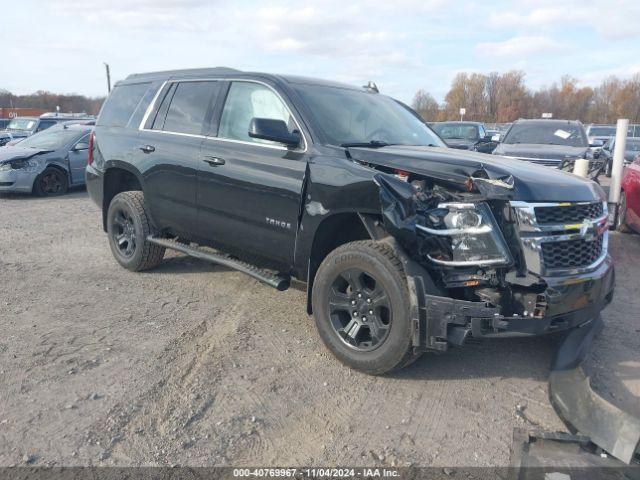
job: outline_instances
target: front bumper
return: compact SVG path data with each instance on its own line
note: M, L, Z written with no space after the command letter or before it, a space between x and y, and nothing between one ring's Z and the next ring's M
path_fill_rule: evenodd
M39 172L20 169L14 169L7 171L0 171L0 192L22 192L29 193L32 191L34 182Z
M547 286L545 291L536 295L541 298L541 304L545 304L544 315L528 316L503 316L498 308L491 306L484 302L465 301L442 296L429 295L424 288L423 278L413 277L411 283L415 288L417 307L414 311L415 322L414 345L417 349L446 350L448 344L462 344L470 335L476 338L487 337L528 336L540 335L568 329L579 326L597 317L601 310L612 300L615 277L614 269L611 258L607 255L600 265L593 272L572 276L543 278Z

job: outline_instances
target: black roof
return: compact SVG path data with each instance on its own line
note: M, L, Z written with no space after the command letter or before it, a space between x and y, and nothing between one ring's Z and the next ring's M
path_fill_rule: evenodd
M127 77L121 83L133 83L144 81L165 80L175 78L187 78L227 77L231 76L240 78L245 77L258 77L275 81L279 80L285 82L292 84L316 85L359 90L359 88L351 85L325 80L301 76L273 74L258 72L248 72L226 67L216 67L212 68L205 68L174 70L132 74Z

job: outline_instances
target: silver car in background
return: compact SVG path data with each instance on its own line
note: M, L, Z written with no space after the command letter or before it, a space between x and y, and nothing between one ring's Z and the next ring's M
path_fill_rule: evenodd
M40 196L51 196L65 194L69 187L84 185L84 171L87 161L89 146L89 135L93 128L91 125L69 123L53 127L24 139L17 145L0 147L0 192L15 192L34 193Z

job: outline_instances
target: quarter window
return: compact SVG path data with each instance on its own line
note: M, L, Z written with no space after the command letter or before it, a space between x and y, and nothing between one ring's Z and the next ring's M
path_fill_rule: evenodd
M150 85L150 83L142 83L140 84L132 84L116 86L109 96L101 112L97 122L98 125L115 126L123 127L126 126L130 118Z
M286 106L274 91L261 84L249 82L233 82L229 90L221 118L217 137L256 143L273 144L277 143L265 140L252 138L248 134L249 126L252 118L262 118L282 120L288 125L290 132L295 129L294 121Z
M198 81L196 82L183 82L178 84L171 100L164 122L163 130L172 132L190 134L201 134L208 109L219 90L219 83L210 81Z

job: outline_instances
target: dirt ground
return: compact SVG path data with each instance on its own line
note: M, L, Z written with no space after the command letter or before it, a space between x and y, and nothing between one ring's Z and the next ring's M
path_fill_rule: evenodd
M508 465L514 426L565 430L548 401L546 383L554 347L553 338L482 341L438 355L424 355L416 364L391 377L370 377L344 368L325 350L305 309L305 292L296 288L280 293L242 274L170 253L160 267L148 273L131 273L116 265L100 225L100 212L82 190L53 200L14 195L0 197L0 399L0 466L25 464L44 465L222 465L495 466ZM640 235L611 235L611 251L617 262L617 290L614 302L604 313L606 326L587 362L596 388L609 400L640 415L640 294Z

